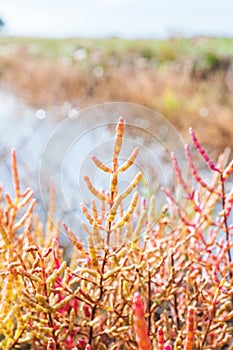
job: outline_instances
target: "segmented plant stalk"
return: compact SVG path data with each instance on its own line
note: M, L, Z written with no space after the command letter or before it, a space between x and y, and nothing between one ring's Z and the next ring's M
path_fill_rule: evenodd
M220 169L219 169L215 166L214 162L210 160L210 158L205 150L201 145L194 132L192 128L189 128L189 131L193 142L197 150L203 158L210 169L219 173L220 173Z
M133 302L133 306L134 324L134 328L136 335L136 341L138 346L138 350L152 350L151 344L148 333L147 323L145 318L144 307L143 301L140 293L136 292L134 295Z
M186 335L184 347L184 350L192 350L194 345L195 326L195 309L193 306L189 306L188 311L187 319L186 324L187 333Z

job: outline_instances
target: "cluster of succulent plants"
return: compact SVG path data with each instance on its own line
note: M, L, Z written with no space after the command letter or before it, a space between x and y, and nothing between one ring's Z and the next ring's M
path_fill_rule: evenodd
M51 200L47 224L43 225L33 212L35 204L32 190L21 191L16 161L16 152L12 151L12 169L15 194L14 199L1 189L0 228L0 349L46 349L117 350L132 349L184 350L233 349L233 276L232 243L233 225L231 220L233 201L233 189L226 186L233 171L233 161L226 165L226 153L221 154L216 164L211 161L191 129L190 133L194 146L204 159L213 175L209 184L199 175L192 158L189 146L186 146L186 153L194 182L190 184L184 179L174 153L172 159L177 178L177 184L182 187L185 198L185 205L178 203L169 190L165 189L167 201L157 221L154 207L156 198L140 199L136 189L142 176L140 171L123 192L117 192L120 174L133 165L140 150L136 148L124 163L120 164L119 157L123 141L125 123L121 117L117 125L111 166L106 165L93 155L92 159L97 167L110 175L110 188L105 191L95 188L89 177L85 176L86 185L94 197L89 206L80 205L87 222L82 226L87 236L87 243L80 241L72 230L63 225L73 246L73 253L69 262L65 261L59 241L60 225L53 220L55 200ZM124 208L123 203L128 196L132 202Z

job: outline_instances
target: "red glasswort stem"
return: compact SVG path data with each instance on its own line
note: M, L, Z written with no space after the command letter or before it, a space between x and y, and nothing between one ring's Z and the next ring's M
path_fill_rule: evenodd
M205 161L207 165L208 165L210 169L219 173L220 173L220 169L218 169L215 165L213 161L211 161L208 155L204 149L201 145L196 136L192 128L189 128L189 131L193 142L196 148Z
M165 343L164 334L162 326L159 326L157 332L158 349L159 350L163 350L165 349L164 345Z
M146 320L145 321L144 306L143 301L140 293L136 292L134 295L133 302L134 326L134 328L136 335L136 341L138 345L138 350L152 350L151 343L148 334L148 330Z

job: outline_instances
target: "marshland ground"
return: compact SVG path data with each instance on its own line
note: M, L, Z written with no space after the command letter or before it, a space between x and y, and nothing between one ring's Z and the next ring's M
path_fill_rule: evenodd
M156 110L169 120L181 133L185 140L189 140L188 135L188 127L193 126L200 140L207 148L210 153L216 155L226 147L233 147L233 38L215 38L199 37L190 39L174 38L167 40L124 40L116 38L106 39L50 39L2 37L0 39L0 83L3 88L11 91L27 104L33 107L51 110L55 107L59 118L65 117L63 110L64 104L77 108L82 108L96 104L112 101L125 101L144 105Z

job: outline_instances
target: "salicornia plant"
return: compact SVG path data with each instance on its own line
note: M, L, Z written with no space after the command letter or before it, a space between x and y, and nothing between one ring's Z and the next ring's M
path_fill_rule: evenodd
M96 188L88 176L84 177L87 187L94 197L89 205L80 204L87 222L82 226L87 236L86 243L79 240L71 229L64 225L73 247L73 254L69 262L65 262L59 240L58 223L54 224L52 218L56 200L51 186L51 203L48 221L45 228L33 212L35 203L31 189L22 192L18 176L15 151L12 152L12 168L15 193L14 198L1 190L0 225L0 349L46 349L117 350L131 349L184 350L233 349L233 278L232 243L233 225L232 220L233 190L229 180L233 172L233 160L226 166L226 152L221 155L215 165L211 160L191 129L190 133L195 149L200 153L213 175L211 181L205 181L196 168L189 145L185 149L194 184L189 185L182 175L175 154L171 155L178 183L184 189L185 205L177 202L168 189L164 190L167 196L167 203L156 222L155 197L139 199L137 188L143 173L135 174L128 187L120 193L118 187L121 174L134 164L140 149L136 148L124 163L120 163L120 151L123 146L125 122L121 117L117 124L111 166L107 165L93 155L92 160L100 170L109 174L109 188L103 189ZM131 199L126 206L126 198Z

